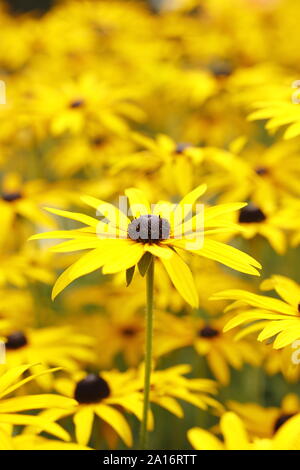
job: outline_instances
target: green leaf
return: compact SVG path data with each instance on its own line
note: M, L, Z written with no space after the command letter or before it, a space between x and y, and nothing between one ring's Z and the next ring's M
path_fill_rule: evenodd
M138 263L138 268L141 275L143 277L145 276L152 260L153 256L151 253L147 252L146 252Z
M131 284L135 270L135 265L126 270L126 281L127 287Z

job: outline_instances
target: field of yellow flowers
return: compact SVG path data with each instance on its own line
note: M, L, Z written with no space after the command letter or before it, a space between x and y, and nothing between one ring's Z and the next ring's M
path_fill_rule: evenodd
M300 2L293 0L108 0L6 1L0 3L0 450L126 450L130 449L225 450L300 450L300 283L300 110L299 20Z

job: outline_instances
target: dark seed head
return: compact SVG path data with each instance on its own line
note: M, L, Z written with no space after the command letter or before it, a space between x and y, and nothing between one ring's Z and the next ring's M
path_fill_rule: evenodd
M121 330L122 335L129 338L130 337L132 337L136 335L137 331L135 328L131 327L126 327Z
M300 303L298 303L297 310L298 308L298 313L300 313Z
M205 327L200 330L199 329L198 336L205 338L211 338L215 337L219 335L219 331L209 326L205 326Z
M74 109L82 107L84 104L84 100L83 99L79 99L72 101L69 106L71 107L70 108Z
M264 176L268 174L269 171L268 168L264 167L259 167L255 168L255 170L256 174L260 176Z
M21 192L17 191L13 191L15 192L3 192L2 195L2 199L7 202L12 202L14 201L22 198L22 196Z
M109 396L110 394L110 389L108 383L101 377L95 374L88 374L86 377L77 383L74 394L74 398L80 403L96 403Z
M15 350L21 348L26 345L27 345L28 342L26 337L23 332L19 331L13 333L8 336L7 335L7 340L5 344L6 349Z
M104 143L105 145L106 139L107 138L100 136L95 137L92 141L92 145L94 145L96 147L101 147Z
M180 154L182 154L187 148L191 147L191 144L183 142L182 143L178 143L175 149L175 153Z
M238 219L240 223L257 223L266 220L266 217L262 210L253 204L249 204L248 206L244 207L240 210L239 217L239 219Z
M144 243L148 242L153 243L157 243L162 240L168 239L170 235L170 226L169 221L165 219L155 215L144 215L136 219L131 222L128 227L128 235L130 239Z
M225 77L230 76L233 70L233 68L232 64L228 61L222 59L218 59L209 64L209 69L214 76L217 77Z
M292 417L294 416L294 413L290 413L292 414L283 414L276 419L278 420L275 421L273 429L274 433L284 424Z

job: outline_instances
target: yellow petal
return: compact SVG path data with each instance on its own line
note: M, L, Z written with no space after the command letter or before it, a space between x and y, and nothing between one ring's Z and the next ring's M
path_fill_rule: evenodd
M0 450L13 450L15 449L14 444L11 437L5 432L5 430L0 427Z
M274 439L274 443L276 447L276 450L300 450L300 414L295 415L297 416L292 417L285 423L281 426L275 435Z
M17 366L10 369L4 372L0 377L0 397L3 396L3 392L19 378L24 372L30 368L32 364L26 364L28 365Z
M113 205L104 201L95 198L90 196L82 196L81 198L83 202L90 206L94 208L103 216L109 220L111 224L123 230L127 231L128 224L130 223L130 220L120 209Z
M132 444L132 436L131 431L127 422L121 413L115 409L109 406L102 404L98 404L100 405L95 406L95 411L97 415L111 426L122 439L129 448Z
M173 252L171 259L160 258L163 264L175 287L182 296L191 306L196 308L198 305L198 296L193 277L191 272L189 268L186 264L177 253Z
M169 259L171 258L173 253L171 249L165 246L161 246L153 244L154 245L150 245L146 244L144 248L144 249L152 254L157 257L162 258Z
M134 243L129 245L124 249L122 253L112 253L111 257L108 260L107 257L103 269L103 274L110 274L122 271L127 269L137 264L140 259L144 253L144 249L142 244L138 243Z
M193 448L197 450L224 450L224 446L219 439L218 439L211 433L205 430L198 428L193 428L188 431L187 435L190 442Z
M83 232L79 230L69 230L65 231L61 230L63 231L53 231L36 234L30 237L29 240L51 239L68 239L85 238L89 236L86 232ZM91 236L95 237L95 232L89 235Z
M151 214L150 204L149 203L144 193L139 189L134 188L130 188L124 191L129 200L130 206L130 213L133 217L137 218L141 216L142 215L146 215Z
M76 404L76 401L72 399L57 395L52 394L43 394L39 395L33 395L17 397L7 399L0 402L0 413L8 413L29 410L47 408L55 407L58 408L65 408L77 405Z
M54 298L73 281L82 276L90 273L102 267L110 256L115 255L122 254L131 243L126 240L119 239L113 240L102 240L99 247L85 254L78 260L64 271L57 280L53 288L52 295L52 299L56 299Z
M261 269L261 265L253 258L241 251L231 246L215 240L210 240L205 237L203 247L202 249L196 251L196 253L207 258L217 261L238 271L245 273L259 276L259 272L252 266L254 266Z
M174 223L177 225L181 224L184 218L188 216L191 212L193 206L199 197L201 197L205 192L207 188L207 184L202 184L186 195L179 203L174 212Z
M37 377L57 371L61 369L60 367L49 369L40 371L42 372L36 373L34 374L21 380L14 384L10 385L0 392L0 398L11 393L30 381L36 380ZM37 364L31 364L28 366L26 366L26 369L30 368Z
M54 208L45 207L45 209L49 212L69 219L77 221L89 226L94 227L96 228L99 222L100 221L96 219L91 217L84 214L67 211Z
M38 416L34 416L19 414L1 414L1 422L6 423L17 425L33 425L37 427L42 431L42 430L47 432L63 440L71 440L68 434L62 427L55 423L46 420Z
M211 298L215 300L223 300L228 299L241 300L243 303L251 305L251 306L282 313L283 314L291 315L295 316L295 312L293 308L289 305L280 300L271 298L266 296L257 295L247 291L238 289L230 289L213 295Z
M246 430L240 418L232 412L226 412L222 417L220 422L220 426L222 433L224 437L226 448L228 450L246 450L249 446L249 442Z
M206 221L217 218L221 215L239 210L247 205L247 203L229 203L227 204L222 204L210 207L205 209L204 218L205 216L205 221Z
M183 418L184 414L183 410L181 406L174 398L166 396L161 396L157 397L154 397L151 401L154 403L156 403L163 408L164 408L179 418Z
M91 435L93 422L94 418L94 412L92 406L82 406L74 416L75 431L76 435L76 439L78 443L83 445L87 445Z

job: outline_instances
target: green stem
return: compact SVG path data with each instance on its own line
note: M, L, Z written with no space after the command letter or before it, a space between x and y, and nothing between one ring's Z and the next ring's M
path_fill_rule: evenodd
M147 445L147 431L148 415L150 407L149 397L150 397L151 372L152 368L152 348L153 326L153 296L154 274L154 259L152 259L148 268L146 280L147 292L146 315L146 333L145 356L144 385L144 393L143 416L141 424L140 437L140 449L146 449Z

